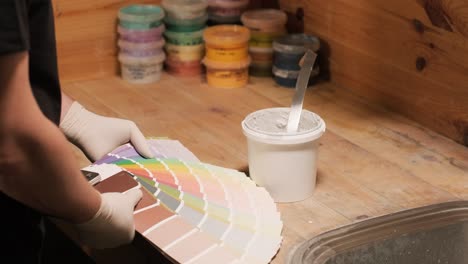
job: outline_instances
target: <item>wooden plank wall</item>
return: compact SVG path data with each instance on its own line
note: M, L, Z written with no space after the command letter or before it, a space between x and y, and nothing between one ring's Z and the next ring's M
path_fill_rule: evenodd
M78 1L62 0L53 0L59 65L61 80L64 82L101 78L115 75L118 71L118 63L116 58L117 52L116 37L117 17L118 9L125 5L137 2L128 0L82 0ZM137 3L151 3L158 4L160 0L144 0Z
M340 0L280 0L280 8L293 13L299 6L304 9L305 32L319 36L324 42L323 55L329 57L330 79L341 87L349 88L362 97L390 108L409 117L426 126L468 147L468 0Z

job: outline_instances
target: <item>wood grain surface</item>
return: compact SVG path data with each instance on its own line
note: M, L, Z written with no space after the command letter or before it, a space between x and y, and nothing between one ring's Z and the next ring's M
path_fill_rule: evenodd
M319 152L317 185L313 196L306 200L294 203L278 204L284 224L284 240L280 250L272 263L283 263L294 246L324 231L365 219L406 209L447 201L468 199L468 152L467 148L416 123L386 110L377 104L370 103L348 91L330 83L322 83L307 91L305 101L305 108L320 115L326 121L327 131L321 139ZM229 90L211 88L200 78L178 78L164 73L160 82L147 85L131 85L116 77L89 81L71 82L64 85L64 90L83 104L87 108L100 114L130 119L136 122L146 136L166 136L180 141L204 162L245 171L248 167L246 139L242 133L240 123L247 114L258 109L290 105L293 90L279 87L269 78L252 78L246 88ZM120 263L131 260L135 263L147 263L140 248L127 247L95 253L99 263ZM77 149L76 156L82 167L90 163Z

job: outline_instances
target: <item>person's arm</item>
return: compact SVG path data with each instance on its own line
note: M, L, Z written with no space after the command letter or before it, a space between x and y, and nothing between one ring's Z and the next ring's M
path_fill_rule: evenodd
M101 202L100 194L87 183L80 173L65 138L57 127L42 114L32 94L28 76L28 57L26 52L0 56L0 84L4 87L0 87L0 186L2 191L8 195L44 213L56 216L77 223L91 219L98 210Z
M133 208L141 197L141 191L137 190L126 194L114 193L100 195L82 176L66 139L59 129L42 114L32 94L28 74L28 56L26 52L22 52L0 56L0 191L22 203L48 215L63 219L75 224L83 241L90 246L99 247L110 247L130 242L134 235Z
M143 157L152 158L153 154L150 150L144 136L135 123L129 120L107 117L95 114L89 111L77 102L62 92L62 101L60 127L68 139L82 150L91 161L95 161L124 143L130 142Z

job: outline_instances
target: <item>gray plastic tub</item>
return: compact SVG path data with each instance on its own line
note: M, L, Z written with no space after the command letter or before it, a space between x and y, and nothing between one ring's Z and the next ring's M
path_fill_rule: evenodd
M468 201L457 201L417 208L367 220L339 228L322 234L295 247L288 256L287 263L301 264L305 263L322 264L464 264L468 263Z

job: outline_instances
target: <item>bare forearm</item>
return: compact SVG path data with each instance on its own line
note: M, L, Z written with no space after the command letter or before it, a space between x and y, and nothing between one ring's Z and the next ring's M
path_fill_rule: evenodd
M24 54L0 58L0 83L4 84L0 100L0 162L0 190L11 197L44 213L75 222L81 222L92 218L99 208L101 200L100 196L83 178L65 138L58 128L43 116L33 97L27 76L28 71L27 58Z
M35 135L27 133L16 133L17 136L9 137L7 150L10 157L7 163L0 166L1 188L6 194L44 213L75 222L82 222L90 219L99 208L100 196L84 179L80 173L64 137L52 124L45 120L44 124L39 124L40 132Z

